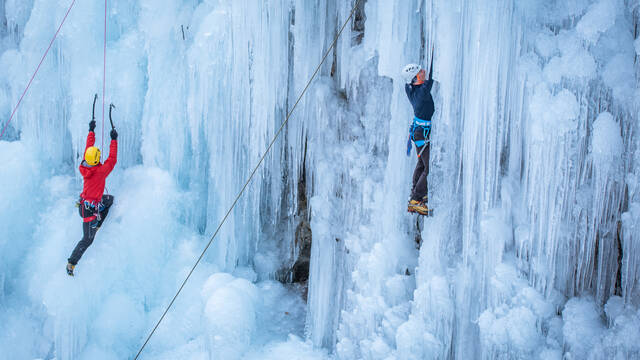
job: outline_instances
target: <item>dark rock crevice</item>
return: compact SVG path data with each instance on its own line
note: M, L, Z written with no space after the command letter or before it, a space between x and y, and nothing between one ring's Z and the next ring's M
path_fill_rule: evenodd
M352 41L351 45L353 46L360 45L364 37L365 31L366 16L365 9L366 0L361 0L358 5L355 11L354 18L352 25Z
M309 205L307 195L306 163L307 153L307 140L305 140L303 162L297 185L297 205L298 203L296 218L298 222L296 227L294 244L297 257L291 271L292 272L291 281L295 283L308 281L309 276L309 272L312 238L312 233L310 223Z
M299 283L305 288L303 292L306 299L306 289L309 273L312 238L312 233L310 223L310 219L309 206L307 194L307 177L306 164L307 156L307 141L305 138L301 170L297 182L297 208L294 223L296 227L294 234L294 244L292 252L293 265L282 269L278 272L276 277L280 282L288 284L293 283Z

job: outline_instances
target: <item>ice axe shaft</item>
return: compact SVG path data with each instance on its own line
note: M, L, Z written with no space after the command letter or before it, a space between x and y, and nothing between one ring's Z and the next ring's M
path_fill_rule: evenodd
M94 96L92 111L92 120L96 121L95 120L95 108L96 102L98 97L96 93Z
M114 122L113 124L112 117L112 109L116 107L114 106L116 105L110 104L109 111L109 118L112 129L115 129Z

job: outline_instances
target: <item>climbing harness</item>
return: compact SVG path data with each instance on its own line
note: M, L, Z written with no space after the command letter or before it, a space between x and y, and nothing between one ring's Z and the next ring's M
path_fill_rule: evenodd
M422 151L418 155L419 158L424 150L424 146L430 142L429 138L431 129L431 120L423 120L419 118L414 116L413 122L410 126L409 137L409 141L407 155L411 154L410 153L410 142L413 141L417 147L423 147ZM423 132L423 140L415 140L415 132L420 130L421 128Z
M238 194L214 232L206 246L193 266L160 318L150 333L134 358L134 360L137 360L151 338L179 295L192 274L210 246L247 187L257 171L270 151L295 110L297 106L315 78L330 53L334 48L336 43L346 26L353 17L358 6L361 0L356 0L353 8L349 16L345 21L325 53L322 59L291 109L287 114L285 119L275 134L256 166L255 166Z
M44 53L35 71L29 81L25 89L20 97L18 102L14 108L11 114L9 120L5 124L0 134L0 139L1 139L6 129L13 118L24 97L29 89L44 60L52 46L68 16L75 3L76 0L73 0L61 22L56 32L50 42L48 47Z
M79 215L83 218L83 222L92 222L92 227L96 227L98 222L101 220L101 216L100 212L104 210L105 206L102 201L92 201L86 200L80 197L76 204L79 209Z

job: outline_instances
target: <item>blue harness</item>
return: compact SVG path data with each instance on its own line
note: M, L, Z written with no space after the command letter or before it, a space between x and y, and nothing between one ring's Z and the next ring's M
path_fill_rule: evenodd
M429 138L431 127L431 120L423 120L414 116L412 124L410 125L409 134L409 139L407 143L407 156L411 155L410 154L411 148L411 141L413 141L417 147L422 147L430 141ZM422 129L424 139L416 141L414 136L416 130L420 131L418 130Z

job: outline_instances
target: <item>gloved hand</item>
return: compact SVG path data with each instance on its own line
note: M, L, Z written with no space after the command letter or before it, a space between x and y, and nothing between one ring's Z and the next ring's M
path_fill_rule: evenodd
M96 124L95 120L91 120L89 124L89 131L92 132L95 130Z
M112 140L117 140L118 134L116 130L114 129L112 129L110 135Z

